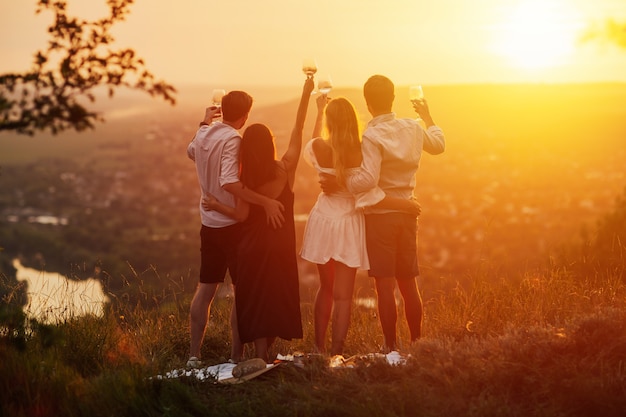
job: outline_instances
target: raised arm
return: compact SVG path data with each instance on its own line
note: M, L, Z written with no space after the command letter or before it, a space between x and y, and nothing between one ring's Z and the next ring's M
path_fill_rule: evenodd
M424 122L426 127L428 128L436 125L430 113L428 103L426 99L422 99L420 100L416 100L412 102L414 109L419 116Z
M330 99L326 94L322 94L317 97L316 101L317 107L317 113L313 131L312 134L312 138L321 137L323 122L324 111Z
M426 129L424 137L423 147L424 151L434 155L440 154L445 151L445 137L443 131L435 123L430 113L428 103L425 99L414 101L413 106L415 111L425 123Z
M217 106L213 106L205 108L205 115L203 119L199 125L199 129L211 124L213 119L219 116L220 110ZM195 143L194 143L197 133L192 139L190 144L188 146L187 151L187 155L191 160L195 161Z
M313 77L308 77L305 82L303 88L297 112L295 124L291 134L290 142L286 151L282 158L282 160L288 173L294 173L299 160L302 147L302 133L307 112L309 100L314 87L314 81Z

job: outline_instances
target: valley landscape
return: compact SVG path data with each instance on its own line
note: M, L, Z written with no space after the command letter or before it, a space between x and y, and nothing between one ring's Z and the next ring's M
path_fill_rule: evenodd
M181 89L178 106L172 107L128 96L100 102L107 122L81 134L22 136L0 134L0 292L3 298L0 335L2 410L7 415L159 415L442 416L446 415L619 416L626 405L625 340L624 214L626 210L626 123L626 84L518 84L423 86L434 118L447 134L447 152L438 156L424 155L417 177L416 195L422 206L419 230L420 285L425 306L424 339L409 345L406 326L400 327L401 352L409 357L404 367L364 361L357 369L332 369L313 358L302 368L287 364L257 380L227 387L190 378L167 381L151 378L183 365L188 351L188 311L199 268L198 189L193 166L184 153L205 107L204 88ZM15 280L13 262L17 257L24 266L63 274L74 280L99 279L110 301L101 317L62 315L56 326L21 317L26 289ZM377 352L382 342L374 301L373 282L360 270L346 352L355 355ZM278 155L284 150L295 114L299 89L250 89L256 101L248 123L264 122L274 131ZM232 297L225 290L214 304L202 358L209 364L224 362L230 349L228 318ZM299 260L304 340L276 343L276 353L312 352L312 302L318 281L315 266ZM301 160L295 186L298 248L307 216L319 192L315 171ZM334 89L330 96L345 96L354 102L363 123L369 120L359 89ZM407 87L398 86L394 111L401 117L412 117ZM307 139L315 116L312 105L304 132Z
M425 87L433 116L447 134L447 152L437 157L425 155L417 179L416 195L424 209L420 219L419 246L422 280L434 281L445 275L461 281L487 264L503 273L503 277L523 275L568 251L593 230L600 218L611 211L626 184L624 139L626 135L625 114L626 86L622 84L583 84L579 85L493 85ZM0 208L6 228L20 234L22 225L33 229L31 237L15 239L3 235L4 256L22 256L28 264L67 274L73 265L85 265L90 273L96 264L114 281L131 266L140 271L152 268L175 280L185 279L185 288L193 288L197 266L198 195L195 172L185 153L205 106L201 87L181 91L178 107L122 97L102 101L105 119L110 119L93 131L55 136L0 136L0 190ZM298 89L250 89L256 100L248 123L265 122L275 134L278 155L284 150L294 118ZM300 239L305 218L319 192L315 171L303 160L299 166L295 189ZM330 96L344 96L353 101L364 124L369 120L359 89L334 90ZM398 86L394 111L401 117L414 117L408 101L408 88ZM69 219L66 226L26 224L25 218L33 213ZM302 261L303 284L311 284L317 271ZM315 109L311 106L304 138L310 137ZM38 233L43 241L35 241Z

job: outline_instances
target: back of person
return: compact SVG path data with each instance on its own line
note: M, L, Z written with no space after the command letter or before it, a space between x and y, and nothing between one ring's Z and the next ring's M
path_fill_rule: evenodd
M428 130L423 129L418 121L407 119L396 119L392 109L395 93L395 86L391 80L381 75L372 75L365 84L363 91L369 111L373 118L364 134L363 145L363 163L366 173L353 182L359 187L378 185L387 195L410 199L415 183L415 177L423 150L434 155L445 150L445 138L441 129L435 125L425 100L416 101L412 104ZM384 337L384 351L397 350L397 310L395 288L399 289L404 302L405 315L410 332L411 342L418 341L422 332L423 306L415 278L420 274L417 259L417 217L401 216L394 211L389 212L372 209L366 216L367 247L371 265L368 275L375 277L379 317Z
M230 141L240 141L240 137L237 131L230 126L219 121L207 126L200 127L193 141L189 144L187 152L189 157L194 160L201 190L203 195L213 195L225 204L235 207L235 197L222 188L223 176L222 166L223 158L223 151L226 146L238 146L234 144L229 144ZM205 210L200 203L201 223L209 227L223 227L235 224L235 220L223 214L213 210ZM230 178L229 182L236 182L238 178ZM237 164L236 159L232 163Z
M279 337L287 340L304 337L302 333L299 292L298 268L295 256L295 229L293 215L294 194L285 183L282 193L276 198L285 206L285 223L279 228L274 228L267 223L263 207L252 205L247 219L242 223L242 233L238 248L238 257L243 261L238 264L238 274L240 278L237 288L237 311L239 319L239 329L241 340L245 343L264 337Z
M287 149L280 160L275 160L275 147L273 135L267 126L257 123L248 127L244 133L240 147L241 181L246 188L279 201L284 209L284 222L277 228L268 223L259 206L251 205L248 209L247 218L243 223L238 249L236 307L239 335L242 343L254 342L256 356L270 362L268 350L277 336L287 340L303 337L300 304L298 266L296 256L295 230L293 213L294 195L292 188L302 146L302 132L314 80L308 77L303 88L294 126Z
M326 144L322 138L314 138L305 145L303 153L304 160L310 165L315 168L318 173L335 176L337 175L335 168L333 167L332 152L330 145ZM354 195L346 189L344 185L340 183L338 190L332 193L327 193L321 192L318 198L321 199L332 199L337 197L354 199ZM360 164L359 160L359 164L355 164L354 167L347 168L346 173L349 176L352 172L356 172ZM323 145L318 145L319 143L323 143Z
M393 113L389 113L377 117L371 121L363 135L364 147L373 146L381 150L380 176L378 186L384 191L387 196L407 199L411 198L415 184L415 175L420 163L425 133L416 120L408 119L396 119ZM368 211L377 211L369 207Z

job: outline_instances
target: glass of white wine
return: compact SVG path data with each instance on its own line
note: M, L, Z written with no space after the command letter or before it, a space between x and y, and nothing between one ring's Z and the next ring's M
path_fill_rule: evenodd
M412 103L415 104L422 101L424 99L424 95L423 90L421 85L411 85L409 88L409 98ZM418 120L421 119L421 118L418 113Z
M317 71L317 65L315 59L309 58L303 59L302 70L307 77L312 77Z
M319 92L325 95L326 95L330 92L333 87L332 80L330 76L325 76L327 77L320 77L318 81L318 88Z
M410 101L414 103L414 102L423 100L424 99L424 95L423 90L421 85L413 85L409 87L409 97Z
M214 89L212 92L212 104L217 107L218 107L219 111L214 117L219 117L221 116L221 112L222 98L226 95L226 91L223 89Z
M218 106L216 107L221 107L222 101L223 96L226 95L226 91L223 89L214 89L212 93L212 99L213 105Z

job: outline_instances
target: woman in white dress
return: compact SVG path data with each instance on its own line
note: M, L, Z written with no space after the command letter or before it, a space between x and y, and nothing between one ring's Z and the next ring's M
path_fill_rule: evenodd
M304 234L300 255L304 259L317 264L320 280L320 284L315 300L314 317L315 345L319 353L326 353L326 332L332 315L331 355L342 355L350 321L354 286L357 269L370 269L365 241L365 225L362 207L369 206L397 209L419 215L420 207L416 201L386 197L382 189L376 188L366 193L354 195L343 189L331 194L321 192L309 215ZM361 166L362 157L359 127L355 109L351 102L344 98L329 99L325 94L317 97L317 115L312 139L304 148L304 158L321 174L336 175L339 184L345 184L344 179ZM327 139L320 137L325 113Z

